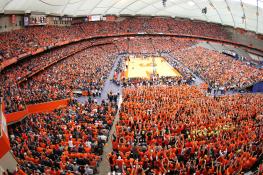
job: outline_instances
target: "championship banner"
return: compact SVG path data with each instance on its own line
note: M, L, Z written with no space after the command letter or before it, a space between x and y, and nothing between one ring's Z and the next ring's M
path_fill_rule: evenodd
M11 22L12 24L16 24L16 15L11 15Z

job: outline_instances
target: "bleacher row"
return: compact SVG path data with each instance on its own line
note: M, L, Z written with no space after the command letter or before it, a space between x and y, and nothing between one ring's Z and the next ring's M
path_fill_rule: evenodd
M194 86L182 85L183 86L166 87L168 86L149 87L143 86L135 88L126 88L123 93L123 101L119 118L121 119L116 126L116 132L112 139L113 151L108 155L111 166L111 171L116 173L136 175L139 174L165 174L169 175L180 174L185 174L208 175L212 174L221 175L241 174L251 171L250 174L262 174L263 170L262 157L263 150L262 131L263 107L263 94L240 94L218 97L210 97L203 94L200 89Z
M48 174L52 175L61 174L93 174L97 172L97 166L101 159L100 156L102 155L104 146L107 141L109 131L111 128L117 108L115 103L109 103L103 102L100 106L92 100L83 104L79 103L74 100L70 100L69 105L65 108L57 109L51 112L28 115L21 123L14 124L9 127L10 143L11 143L13 152L20 166L17 174Z
M88 41L84 41L84 42L59 48L50 52L44 53L43 55L24 60L24 61L7 69L3 72L3 76L1 77L2 87L5 103L5 112L8 113L23 110L26 104L33 104L39 102L44 102L48 101L61 99L69 97L70 91L77 87L76 85L69 89L69 86L72 85L72 81L76 80L75 84L84 82L80 82L80 78L83 73L82 80L85 74L89 74L90 78L89 82L85 79L85 83L90 85L85 86L86 88L90 87L89 92L93 86L94 87L96 82L101 78L100 75L105 75L104 76L108 73L93 64L99 64L94 61L102 59L106 65L105 61L109 55L104 51L104 52L98 47L90 48L90 53L91 51L90 57L86 57L87 51L84 49L93 45ZM62 64L66 65L68 64L74 64L66 70L65 69L65 73L68 74L69 68L72 72L75 64L76 67L79 72L77 72L78 78L75 79L68 77L67 82L62 82L63 78L67 78L67 76L62 77L62 71L56 78L54 73L45 78L46 72L51 71L50 68L42 72L45 74L37 74L34 78L27 81L28 76L42 69L51 63L56 63L56 67ZM68 58L66 63L62 61L57 63L55 62L65 58ZM92 75L90 74L96 70L97 75ZM91 64L83 64L79 61L83 61L83 63L89 62ZM79 68L80 65L87 66L85 67ZM54 69L57 74L59 69ZM92 67L93 68L98 70L87 69ZM39 81L42 81L42 83L38 84ZM106 50L108 46L104 46ZM82 57L82 59L78 59L78 57ZM81 84L78 84L80 89ZM25 80L24 81L20 83L21 80ZM57 81L57 85L56 83L52 81ZM111 69L108 66L107 69ZM104 83L100 83L100 87L101 85ZM99 72L104 72L101 74ZM65 87L67 84L67 89ZM96 43L99 44L100 42ZM92 59L85 59L90 58Z
M171 33L189 35L203 36L227 40L231 40L227 33L221 25L197 21L183 20L177 20L170 18L144 18L141 17L137 18L127 18L123 20L119 20L114 22L106 21L91 23L87 23L64 27L53 26L35 27L31 27L19 30L0 33L0 55L1 61L4 61L13 58L36 52L39 49L43 49L70 42L93 36L124 33Z
M201 47L195 47L197 48L190 49L182 52L180 51L175 51L174 54L178 61L182 62L183 64L204 79L211 87L216 88L223 87L227 90L232 89L241 89L256 82L259 82L263 80L263 70L249 65L245 62L233 59L232 57L225 55L216 51L209 50Z
M105 79L112 67L115 57L119 53L130 53L134 54L153 53L168 53L174 58L181 62L187 67L205 79L210 86L215 87L223 86L226 88L242 88L244 85L255 82L262 81L263 71L254 67L233 59L220 53L201 48L189 48L199 41L189 39L185 39L169 37L136 37L132 39L125 39L124 37L114 40L105 38L92 41L85 41L65 46L22 61L15 65L4 70L1 77L2 87L5 103L5 112L9 113L23 110L27 104L32 104L67 98L71 96L74 89L87 91L89 95L98 95L102 88ZM188 72L178 65L174 65L184 75L190 77ZM92 44L113 43L105 45L97 46L88 49ZM49 68L42 71L45 66ZM172 63L174 60L167 60ZM53 66L49 66L52 62ZM31 79L29 75L33 75ZM35 75L39 70L40 72Z

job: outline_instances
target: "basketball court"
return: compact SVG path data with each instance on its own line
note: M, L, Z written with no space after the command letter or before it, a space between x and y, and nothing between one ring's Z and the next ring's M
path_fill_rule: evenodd
M175 69L162 57L137 57L131 56L130 55L129 60L126 61L126 66L128 67L126 71L126 78L139 78L150 79L150 77L154 72L155 70L155 74L157 74L161 77L170 77L181 76L181 74Z

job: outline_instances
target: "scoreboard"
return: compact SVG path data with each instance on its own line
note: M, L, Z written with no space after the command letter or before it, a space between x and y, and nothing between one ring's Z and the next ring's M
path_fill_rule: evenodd
M46 25L47 23L47 17L44 15L32 15L28 16L25 16L24 19L24 25L27 26L42 25Z

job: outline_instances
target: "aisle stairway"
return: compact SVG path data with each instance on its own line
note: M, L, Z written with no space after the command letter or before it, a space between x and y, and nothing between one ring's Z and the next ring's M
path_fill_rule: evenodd
M111 92L115 94L119 93L120 94L118 100L118 110L111 130L109 134L108 141L105 145L104 148L103 155L101 156L102 160L99 164L98 170L98 174L103 175L107 175L110 171L110 165L107 156L112 150L112 143L111 141L112 135L115 131L115 126L119 119L119 116L118 116L121 103L122 99L122 93L121 86L116 85L115 83L111 81L113 78L114 72L117 67L118 63L122 56L118 55L116 59L111 71L110 72L106 80L100 97L96 97L97 102L100 104L102 101L103 100L107 101L107 94ZM82 103L85 103L85 101L88 101L88 97L82 97L84 96L80 97L77 100Z
M119 59L120 61L121 56L117 56L117 57L111 71L110 72L104 84L101 94L101 96L95 98L97 101L99 105L102 101L103 100L107 100L107 95L109 92L116 93L121 93L121 87L116 85L116 84L111 81L113 79L114 71L116 68L118 64ZM82 96L77 99L77 100L82 103L85 103L86 100L87 102L89 97L87 97Z
M110 92L114 93L118 93L120 94L118 100L118 110L110 132L109 134L108 141L105 145L104 148L102 158L102 160L99 165L98 170L99 174L102 175L107 175L110 171L110 166L107 155L112 151L112 144L111 140L112 136L116 129L115 127L117 123L119 120L119 110L121 105L122 99L122 93L121 86L116 85L115 83L111 81L112 77L113 79L114 71L116 68L120 59L121 59L121 56L117 56L117 58L111 71L105 83L101 96L98 100L99 104L102 100L107 100L107 94Z

